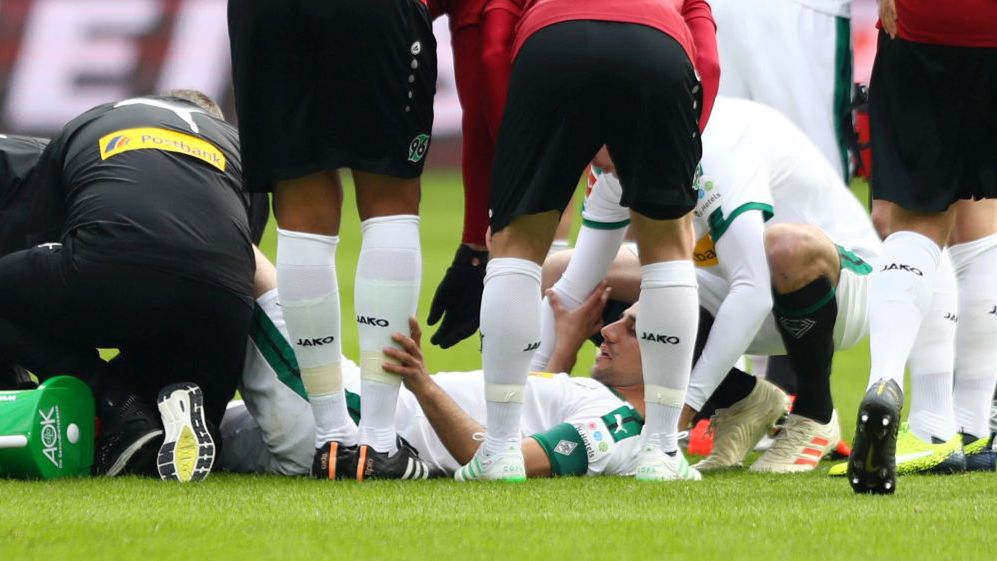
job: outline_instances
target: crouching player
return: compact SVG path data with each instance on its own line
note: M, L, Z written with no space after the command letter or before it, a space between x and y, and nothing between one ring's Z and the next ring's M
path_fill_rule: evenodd
M801 378L799 393L781 438L751 468L757 471L787 472L809 470L840 440L840 429L832 407L829 383L833 350L852 346L867 334L867 275L881 245L866 213L812 143L783 115L758 103L718 97L710 126L703 136L702 169L695 182L699 197L693 213L697 241L695 255L700 304L713 322L693 370L681 427L700 411L742 354L788 355ZM617 298L635 301L641 270L634 251L616 252L628 224L626 211L619 206L620 186L612 173L601 173L584 206L584 226L571 261L552 293L568 309L604 278L610 261L616 258L609 279ZM786 406L785 395L764 383L737 386L754 393L732 401L724 399L714 419L714 453L696 467L703 470L736 466ZM548 261L545 277L556 280L564 266L564 258ZM544 346L556 337L545 327Z
M237 134L210 100L195 91L177 91L170 95L137 98L100 106L73 120L40 154L23 181L6 185L0 198L4 217L0 266L0 362L26 368L43 379L58 374L71 374L85 380L94 391L101 428L95 458L95 472L106 475L157 468L163 477L185 480L202 478L210 471L214 449L206 421L219 422L241 374L243 351L250 320L254 260L246 202L242 196ZM95 348L119 348L120 355L109 363L100 359ZM158 401L166 426L151 413L151 405ZM182 448L196 453L183 456L194 462L178 460Z

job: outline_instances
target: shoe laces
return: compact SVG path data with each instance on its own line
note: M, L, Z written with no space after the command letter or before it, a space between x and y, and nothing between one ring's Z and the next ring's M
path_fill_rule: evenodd
M790 459L796 456L800 447L806 444L807 440L810 435L805 423L799 422L796 423L788 422L783 427L779 434L775 436L773 444L767 453L780 459Z

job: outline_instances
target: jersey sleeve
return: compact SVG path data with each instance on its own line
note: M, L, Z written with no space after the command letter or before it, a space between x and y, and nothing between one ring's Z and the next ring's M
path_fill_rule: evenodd
M620 205L622 193L622 186L619 180L614 174L602 170L593 166L590 171L590 182L591 186L582 207L583 224L590 228L606 230L624 228L630 224L630 214L628 209Z
M775 212L769 182L769 171L763 156L748 146L723 146L713 141L711 133L716 131L708 131L704 136L702 173L697 173L696 186L699 192L699 199L694 214L696 218L708 232L714 245L724 236L735 219L745 212L756 210L761 212L765 221L771 219Z
M750 344L762 323L771 311L771 281L764 248L764 220L760 213L748 212L736 217L725 236L716 245L719 258L718 270L728 285L728 289L716 313L701 354L693 367L685 403L699 411Z
M556 476L589 475L623 475L631 473L635 457L636 443L643 427L643 418L629 404L614 396L604 387L594 387L597 382L573 378L571 383L579 384L581 393L576 395L576 406L563 422L546 431L531 436L544 450L550 462L552 474Z

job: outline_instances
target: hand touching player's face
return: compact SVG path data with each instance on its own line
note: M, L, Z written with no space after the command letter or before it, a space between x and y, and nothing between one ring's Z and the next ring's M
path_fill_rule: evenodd
M620 320L606 326L601 331L605 342L600 347L592 372L592 377L608 386L631 386L643 383L643 377L639 345L635 330L635 326L638 304L635 304L626 310Z

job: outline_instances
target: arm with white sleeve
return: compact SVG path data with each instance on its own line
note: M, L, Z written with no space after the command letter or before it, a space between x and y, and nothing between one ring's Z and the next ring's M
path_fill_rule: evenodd
M718 258L717 272L729 281L729 291L718 310L703 351L692 371L686 398L687 405L699 411L738 359L746 350L766 316L771 312L772 304L770 275L764 247L764 215L760 210L749 210L735 216L715 242Z
M622 188L617 178L611 173L593 170L590 176L595 180L583 206L583 223L578 235L573 255L561 278L553 285L552 290L556 293L562 308L569 311L582 305L600 282L604 279L624 239L630 220L629 210L619 205ZM541 341L529 368L534 371L544 371L551 370L548 365L556 347L555 317L549 299L545 297L541 309Z

